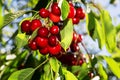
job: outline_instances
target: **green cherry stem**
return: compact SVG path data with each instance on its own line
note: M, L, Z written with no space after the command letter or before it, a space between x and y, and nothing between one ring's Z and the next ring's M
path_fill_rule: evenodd
M48 60L49 62L49 58L47 58L47 59L35 68L35 70L36 70L46 63Z
M81 41L81 44L87 53L88 56L91 64L92 61L92 59L90 55L90 54L83 43Z

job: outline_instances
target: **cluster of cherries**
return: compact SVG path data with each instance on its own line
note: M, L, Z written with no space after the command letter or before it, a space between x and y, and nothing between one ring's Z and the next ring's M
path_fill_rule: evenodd
M63 22L65 22L60 19L61 13L61 11L59 7L57 2L55 2L50 6L50 10L46 9L47 8L42 8L40 9L38 14L39 14L40 19L26 20L24 20L21 24L21 31L26 33L27 35L31 35L36 29L37 31L37 36L33 39L28 41L28 45L31 50L39 50L40 53L44 55L49 54L53 56L57 56L58 59L62 62L69 65L83 65L81 64L85 61L83 59L79 59L79 62L78 60L74 55L73 53L79 51L79 49L78 42L79 44L82 40L82 36L79 34L77 34L74 30L73 35L73 39L69 48L68 50L67 48L67 51L71 51L71 53L65 52L62 48L60 44L60 31L62 28L60 27L63 27ZM74 24L78 24L80 20L80 19L84 19L85 18L85 14L82 8L78 6L74 6L71 2L67 2L69 3L69 9L70 9L67 19L71 18L73 23ZM51 22L53 23L52 26L48 26L49 22ZM65 62L63 58L67 59L65 60ZM47 19L47 23L46 21ZM67 54L64 54L65 53Z

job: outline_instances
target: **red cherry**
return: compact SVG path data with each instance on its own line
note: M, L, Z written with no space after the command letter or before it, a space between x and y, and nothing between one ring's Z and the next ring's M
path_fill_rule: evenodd
M49 53L48 47L44 47L46 48L40 48L39 51L41 54L45 55Z
M89 72L88 75L91 79L92 78L94 77L94 73L93 72Z
M75 11L74 5L73 7L69 2L70 8L70 12L69 10L68 18L74 18L76 12Z
M49 46L49 53L52 55L58 55L60 53L61 49L61 45L59 44L55 46Z
M82 19L86 18L85 17L85 13L84 13L82 8L80 7L76 9L76 13L75 17Z
M80 59L78 65L82 66L81 65L85 62L81 59Z
M33 40L29 42L28 45L31 50L37 50L37 46L35 41Z
M42 26L42 24L40 20L39 19L36 19L32 20L31 24L30 29L32 32L36 29Z
M40 8L39 15L43 18L45 18L49 17L49 11L47 9L43 8L41 10Z
M50 35L52 36L49 36L48 42L50 46L55 46L59 43L58 42L57 36Z
M59 6L58 8L58 3L56 2L54 2L51 7L51 12L56 15L59 16L61 15L61 12Z
M53 25L50 29L50 33L54 35L57 35L59 32L59 27L55 25Z
M58 60L59 60L64 64L66 64L70 66L75 65L77 64L77 60L74 55L75 54L68 53L66 54L62 54L59 58L58 56Z
M79 50L79 47L77 43L72 43L70 46L72 52L75 52Z
M78 37L76 32L73 32L73 37L72 41L75 42L77 41L77 37Z
M60 20L60 16L55 15L52 13L50 13L49 17L51 21L55 22L59 22Z
M81 34L79 34L77 40L78 43L82 41L82 39L83 39Z
M21 30L22 32L26 32L26 34L29 34L30 32L30 21L28 20L24 20L21 25Z
M44 27L40 27L42 28L39 28L38 32L38 36L42 37L46 37L47 39L49 32L48 28Z
M78 24L80 20L79 18L76 17L72 18L73 25L74 24Z
M46 38L44 38L37 36L35 39L36 42L38 47L41 48L45 48L48 44L48 39Z

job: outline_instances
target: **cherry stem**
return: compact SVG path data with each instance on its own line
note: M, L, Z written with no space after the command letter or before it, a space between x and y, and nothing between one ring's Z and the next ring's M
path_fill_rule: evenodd
M39 65L34 69L36 70L46 63L49 59L49 58L44 61Z
M30 21L34 19L36 15L38 15L39 12L37 11L33 16Z
M85 50L86 51L90 61L91 64L92 60L92 59L88 51L83 43L81 42L82 45Z
M50 6L53 1L50 1L45 8L45 9L49 9Z

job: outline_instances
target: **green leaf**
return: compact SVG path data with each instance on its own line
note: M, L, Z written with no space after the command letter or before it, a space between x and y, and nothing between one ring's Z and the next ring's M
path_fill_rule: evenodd
M115 27L116 29L116 33L120 32L120 24Z
M52 69L55 73L58 73L59 71L59 67L60 67L57 59L53 57L54 58L50 58L50 65Z
M21 34L17 34L16 39L16 44L18 49L26 45L27 43L27 38L25 34L26 33L19 33Z
M68 49L70 45L72 40L73 34L73 27L72 20L70 19L66 22L65 23L66 25L64 27L60 32L61 38L61 45L66 52L67 47Z
M69 71L63 68L62 67L62 71L65 76L65 80L78 80L75 76L74 74L73 74Z
M50 64L48 63L44 65L44 72L46 73L44 73L46 77L50 75L50 69L51 71L50 66Z
M2 27L0 27L0 29L4 27L10 23L15 19L21 16L27 12L29 11L17 11L19 12L9 13L4 16L4 22Z
M100 27L100 23L96 20L98 19L95 19L95 30L93 36L94 39L98 39L100 45L99 45L101 49L105 44L105 35L103 30L101 26Z
M119 78L120 78L120 68L117 62L113 59L109 57L104 57L106 56L102 57L105 59L109 67L114 74L115 75Z
M116 30L112 23L112 21L110 15L108 11L102 10L101 13L101 21L103 30L104 30L106 42L106 46L110 52L114 51L114 50L116 47Z
M110 4L115 4L113 3L117 0L110 0Z
M34 69L32 68L25 68L27 69L23 69L15 72L10 76L8 80L31 80L32 76L34 72Z
M104 31L101 26L97 19L96 18L93 12L92 11L87 15L86 20L87 27L88 33L93 37L94 41L96 39L98 39L100 45L99 45L101 49L105 44L105 35Z
M24 61L28 53L29 53L28 50L26 50L22 52L18 55L17 56L12 62L11 65L13 67L17 67L21 65Z
M81 66L79 71L81 72L78 74L78 78L79 80L83 80L88 74L89 69L88 68L87 64L86 63L82 64L82 66Z
M61 6L61 10L62 20L65 20L67 17L69 13L69 5L67 1L65 0L63 0Z
M95 26L95 18L93 17L95 17L93 12L92 11L86 15L86 24L88 33L89 33L92 37L94 32Z
M0 30L2 25L3 25L3 21L2 10L2 4L0 0Z
M120 58L120 49L118 48L116 48L114 52L114 54L112 54L112 58Z
M44 72L41 77L40 80L52 80L53 76L53 72L51 71L51 67L49 63L46 63L44 66Z
M108 77L101 63L98 63L98 72L101 78L101 80L108 80Z

